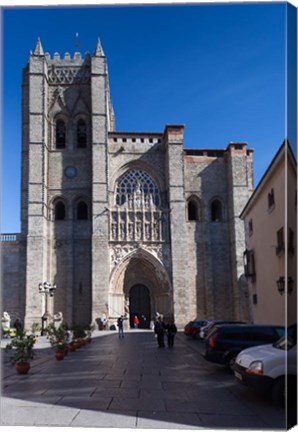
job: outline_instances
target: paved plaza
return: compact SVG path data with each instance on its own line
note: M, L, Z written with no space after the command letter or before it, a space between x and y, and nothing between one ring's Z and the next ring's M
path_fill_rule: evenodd
M234 428L239 429L285 429L285 417L284 410L273 406L271 402L236 383L234 377L223 368L206 362L201 356L202 343L185 337L182 333L177 334L175 348L158 348L157 343L152 331L132 330L125 333L124 339L119 339L116 332L95 332L91 343L74 352L70 352L64 360L57 361L45 337L40 337L37 346L37 355L33 362L29 373L25 376L17 375L14 368L9 362L9 354L3 353L1 413L1 426L21 425L26 426L65 426L78 427L176 429ZM7 341L1 340L2 349Z

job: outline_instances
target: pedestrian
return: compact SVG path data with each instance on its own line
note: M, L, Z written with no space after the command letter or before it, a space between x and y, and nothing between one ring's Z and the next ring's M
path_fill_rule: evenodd
M119 338L124 338L123 327L123 318L124 317L120 316L117 321L118 330Z
M174 319L170 319L167 325L166 324L167 333L167 337L168 347L171 348L174 346L174 342L175 336L177 332L177 328L174 322Z
M139 323L139 319L138 319L137 315L135 315L133 320L134 328L138 328Z
M18 318L17 318L14 323L14 328L16 329L17 333L20 333L22 330L22 323L20 319Z
M154 327L154 331L157 336L157 340L158 344L159 347L163 347L165 346L164 341L164 335L165 325L163 321L161 316L159 315L156 320L155 323Z

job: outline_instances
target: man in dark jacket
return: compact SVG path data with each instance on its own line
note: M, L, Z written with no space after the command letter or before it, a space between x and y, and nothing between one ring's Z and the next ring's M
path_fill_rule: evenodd
M163 347L165 346L164 341L164 335L165 325L163 321L161 316L158 316L157 320L155 321L154 330L154 331L157 336L158 347Z

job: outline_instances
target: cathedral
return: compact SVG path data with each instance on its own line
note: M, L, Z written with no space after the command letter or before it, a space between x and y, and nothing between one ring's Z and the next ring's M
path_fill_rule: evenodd
M221 149L184 149L184 125L168 123L161 132L118 132L110 94L107 60L99 40L92 55L76 53L72 56L45 53L39 38L23 71L22 94L22 170L21 193L21 232L17 234L2 234L2 293L3 309L13 317L20 317L28 328L46 314L50 318L59 313L69 326L99 323L104 316L111 325L122 314L130 327L135 316L139 318L141 328L148 328L157 314L173 318L180 327L192 318L249 319L247 283L244 276L243 253L245 249L244 225L239 216L253 191L253 167L252 152L244 142L230 143Z

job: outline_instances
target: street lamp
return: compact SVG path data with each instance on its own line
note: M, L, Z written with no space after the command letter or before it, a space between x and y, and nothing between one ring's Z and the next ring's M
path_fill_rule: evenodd
M276 281L277 285L278 292L282 295L285 293L285 278L284 276L280 276L278 280ZM294 281L292 277L288 277L288 293L291 294L294 288Z
M50 314L48 310L48 296L52 297L54 296L54 292L56 289L56 285L45 281L44 283L39 283L39 293L45 295L45 312L42 316L42 328L41 335L45 334L44 333L45 327L46 322L51 315Z

